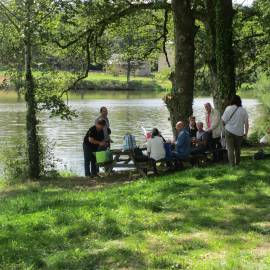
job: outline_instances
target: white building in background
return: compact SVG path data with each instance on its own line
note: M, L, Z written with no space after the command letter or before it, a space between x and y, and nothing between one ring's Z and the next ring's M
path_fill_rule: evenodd
M122 74L123 75L127 74L128 61L122 61L120 55L114 53L108 62L108 65L107 72L113 73L114 75L118 75ZM150 76L151 74L151 66L149 62L147 61L139 61L135 60L137 61L131 61L131 74L134 76Z
M161 72L168 69L169 68L166 59L166 57L164 53L161 53L158 60L158 72ZM175 54L174 47L172 46L168 46L170 47L166 49L169 62L172 68L175 64Z

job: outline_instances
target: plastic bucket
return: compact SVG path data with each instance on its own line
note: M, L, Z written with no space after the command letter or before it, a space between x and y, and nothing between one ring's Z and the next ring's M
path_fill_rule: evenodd
M96 157L96 163L99 164L109 163L113 161L113 157L111 151L107 150L108 151L100 151L95 153Z

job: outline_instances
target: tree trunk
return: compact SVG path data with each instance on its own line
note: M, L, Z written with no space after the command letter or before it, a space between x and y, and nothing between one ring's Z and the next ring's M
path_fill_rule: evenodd
M24 51L25 49L25 81L26 93L27 113L26 118L27 138L27 142L29 165L29 176L31 179L35 179L39 178L40 174L40 169L39 146L39 142L37 134L37 122L36 113L37 105L35 97L35 91L34 80L32 74L32 67L31 69L32 61L32 42L31 19L31 14L32 0L27 0L26 2L27 16L27 20L25 30Z
M164 97L164 100L170 113L170 117L174 135L176 135L175 124L180 120L188 123L189 116L192 115L193 93L194 89L194 59L195 49L194 45L195 31L195 22L191 8L191 0L172 0L172 9L174 22L175 50L175 72L171 74L172 88L172 92Z
M217 96L218 90L217 68L216 57L216 10L215 8L216 4L216 0L205 0L206 13L207 15L204 19L204 24L207 36L207 52L206 61L209 69L210 75L210 80L211 90L213 97ZM214 105L218 107L216 103L216 98L214 98L214 104Z
M214 101L217 109L222 113L235 93L236 93L235 84L235 68L233 47L232 43L233 21L233 13L232 0L216 0L216 8L215 6L216 14L216 50L215 50L217 70L217 80L218 86L217 90L214 94Z
M17 101L20 102L22 97L21 96L21 90L23 83L23 66L20 62L17 66L17 68L15 78L15 90L17 94Z
M131 83L130 82L131 72L132 67L130 59L128 59L127 62L127 84Z

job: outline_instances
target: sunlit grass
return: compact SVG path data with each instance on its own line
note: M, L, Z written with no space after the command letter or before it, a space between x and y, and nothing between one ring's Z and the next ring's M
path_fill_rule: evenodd
M74 182L73 189L70 183L66 187L52 183L43 185L37 183L10 187L1 187L0 214L1 225L0 236L0 261L1 269L132 269L185 269L204 270L270 269L270 247L269 243L270 229L270 160L256 161L249 160L242 163L239 168L232 169L226 165L220 165L209 168L188 170L171 175L141 180L125 185L116 185L95 191L79 186Z

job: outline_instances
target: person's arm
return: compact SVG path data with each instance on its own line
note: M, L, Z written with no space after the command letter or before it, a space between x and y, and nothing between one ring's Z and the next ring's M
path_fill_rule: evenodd
M249 130L249 122L248 117L245 122L245 133L244 137L247 138Z
M206 130L208 129L208 115L209 114L205 113L205 121L204 125Z
M105 146L106 144L106 142L102 141L95 140L93 137L89 137L89 142L96 145L101 146Z
M182 147L182 145L183 145L185 140L184 139L184 133L183 133L179 134L179 135L176 142L176 146L178 147Z
M151 144L150 139L147 143L147 152L149 157L150 157L151 149Z
M216 129L218 127L220 120L220 116L219 112L215 110L213 113L213 119L210 120L212 120L211 125L211 130Z
M95 123L94 124L96 125L100 118L101 117L97 117L95 120Z
M89 142L93 144L101 146L105 146L106 144L106 142L104 140L104 135L103 138L101 141L95 139L94 136L95 132L93 128L91 128L88 135L89 137Z
M207 141L208 140L204 139L200 141L197 141L198 146L199 145L203 145L203 146L207 145Z
M207 145L208 141L208 137L207 133L206 133L202 135L202 139L201 140L197 140L197 144L199 145L203 145L203 146Z

